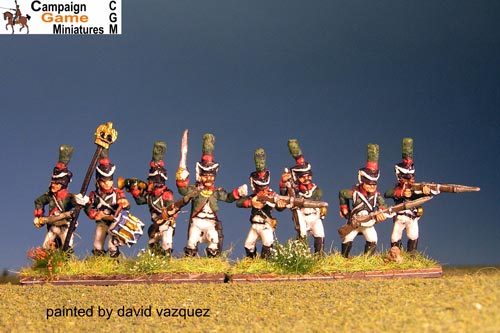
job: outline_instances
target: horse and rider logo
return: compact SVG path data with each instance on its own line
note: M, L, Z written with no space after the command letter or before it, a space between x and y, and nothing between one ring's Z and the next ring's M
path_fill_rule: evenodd
M15 0L15 2L16 8L10 8L0 7L1 8L10 10L3 13L4 20L7 20L6 29L7 31L10 24L12 30L12 34L14 34L14 29L15 25L20 25L19 33L20 32L25 28L26 28L26 33L29 34L28 20L32 17L28 15L23 16L20 9L19 5L17 4L17 0Z

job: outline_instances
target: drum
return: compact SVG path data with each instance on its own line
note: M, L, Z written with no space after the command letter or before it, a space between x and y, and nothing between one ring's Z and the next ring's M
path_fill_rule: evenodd
M138 218L134 216L126 210L122 210L116 219L116 221L110 226L109 231L112 235L117 237L120 241L120 245L126 245L130 247L134 244L136 244L138 240L143 234L144 223Z

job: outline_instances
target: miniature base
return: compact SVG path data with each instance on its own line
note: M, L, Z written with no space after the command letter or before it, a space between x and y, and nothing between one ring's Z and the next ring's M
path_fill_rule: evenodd
M317 274L295 275L265 274L235 274L230 277L230 282L268 282L291 281L322 281L345 280L359 279L363 280L378 279L411 278L437 278L442 276L442 267L435 267L437 268L422 269L400 270L378 271L352 272L353 273L323 273Z
M24 277L20 278L20 285L38 285L42 284L63 285L100 285L105 286L123 284L152 284L181 283L222 283L226 282L226 273L162 273L160 274L136 275L132 276L128 275L98 276L60 276L50 280L45 277Z
M24 277L20 279L20 285L38 285L42 284L63 285L100 285L105 286L123 284L165 284L188 283L224 283L229 282L233 283L248 282L271 282L314 281L326 281L349 280L355 279L360 280L383 279L408 278L438 278L442 276L442 267L425 269L394 270L384 271L373 271L346 273L331 273L296 275L289 275L269 273L270 274L236 274L230 275L223 273L170 273L154 274L135 276L120 275L110 276L89 276L67 277L63 276L50 280L43 277Z

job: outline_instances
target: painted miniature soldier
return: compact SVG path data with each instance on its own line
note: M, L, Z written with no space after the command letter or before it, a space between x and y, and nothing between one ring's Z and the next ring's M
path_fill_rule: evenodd
M309 200L316 201L320 201L323 194L321 189L312 180L313 175L311 164L305 160L297 140L291 138L288 142L288 146L290 153L295 160L296 165L290 168L290 172L285 172L282 176L280 183L280 194L303 198ZM323 221L326 215L327 211L326 207L318 208L302 208L292 207L292 214L298 239L306 239L309 232L314 237L314 253L323 253L325 236Z
M383 221L387 218L383 211L385 208L385 202L383 198L377 190L377 183L380 175L380 171L378 167L379 146L375 144L368 144L367 161L366 166L358 170L358 183L351 190L341 190L339 194L340 208L340 215L348 220L346 224L353 224L353 216L359 216L368 215L373 212L375 213L375 220L370 221L354 227L350 232L346 234L342 240L341 254L348 259L355 237L361 232L366 240L364 254L373 254L376 249L378 238L374 225Z
M106 254L104 247L108 232L111 226L122 209L129 209L130 205L123 190L114 187L114 182L113 177L116 167L115 165L111 163L108 157L108 150L104 149L101 153L99 162L96 168L96 190L89 193L89 201L85 208L85 212L90 219L95 220L96 224L93 248L92 253L96 256L101 256ZM120 253L119 247L121 243L115 235L110 235L108 242L108 250L110 257L118 257Z
M196 165L196 184L189 185L189 171L180 163L176 176L176 183L179 193L185 197L189 198L187 202L191 201L191 209L187 244L184 250L186 256L190 257L198 255L198 243L208 243L206 250L207 257L214 257L220 255L223 247L223 240L222 223L218 217L218 201L230 203L241 198L243 196L247 195L247 186L243 185L229 192L222 188L215 186L215 179L219 166L214 160L213 154L215 139L212 134L207 133L203 137L203 147L201 160Z
M34 201L34 217L34 225L39 228L46 224L47 226L47 232L42 247L48 249L55 245L55 248L61 248L65 241L69 223L72 217L71 213L76 206L77 202L74 195L68 192L68 186L72 178L72 173L67 167L71 159L74 150L73 146L63 145L59 149L59 156L58 161L53 169L50 185L48 190ZM44 218L44 212L45 206L48 206L48 216ZM70 248L73 243L73 236L69 243Z
M148 247L154 251L170 257L173 249L173 237L175 233L175 216L168 216L168 207L174 203L174 196L172 191L166 186L167 174L164 164L163 158L166 152L167 144L161 141L154 142L152 158L146 184L136 179L126 179L123 187L119 184L118 188L125 187L126 191L131 193L137 205L148 204L152 223L148 230L149 239L148 242Z
M412 190L412 185L415 181L414 176L415 170L413 156L413 138L403 138L402 143L402 162L395 165L395 174L398 182L395 187L386 191L383 197L393 199L396 205L410 200L414 200L432 194L434 195L439 194L438 188L431 190L428 186L424 186L420 191ZM416 253L417 249L419 234L419 229L418 222L423 213L423 207L416 207L418 208L404 210L397 213L393 219L394 223L391 238L391 247L402 248L402 238L403 232L406 228L407 240L407 252L412 254Z
M13 25L17 24L19 19L22 15L19 5L18 6L16 2L16 9L14 9Z
M276 203L268 201L262 202L256 199L259 197L273 197L275 194L270 187L270 171L266 169L266 157L264 149L260 148L254 152L254 158L256 170L250 174L250 185L254 193L241 198L236 202L236 206L242 208L251 208L251 213L250 217L251 227L246 239L244 246L246 252L246 256L250 258L255 258L257 254L256 243L260 239L262 243L261 258L266 259L269 255L274 242L274 232L278 221L270 215L275 207L279 212L286 208L286 202L280 200Z

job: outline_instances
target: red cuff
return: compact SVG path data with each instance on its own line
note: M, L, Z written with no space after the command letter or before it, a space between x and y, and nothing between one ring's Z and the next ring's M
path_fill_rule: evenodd
M93 220L95 220L95 216L97 215L97 211L95 210L90 210L88 214L89 218Z
M35 209L34 212L34 216L37 217L42 217L44 213L44 210L40 208L41 209Z
M235 188L232 192L232 193L236 200L240 199L240 196L238 192L238 188Z
M243 202L243 206L246 208L250 208L252 207L252 203L251 199L247 199Z
M189 183L189 178L184 179L186 180L176 180L176 184L178 188L184 188L188 187Z

